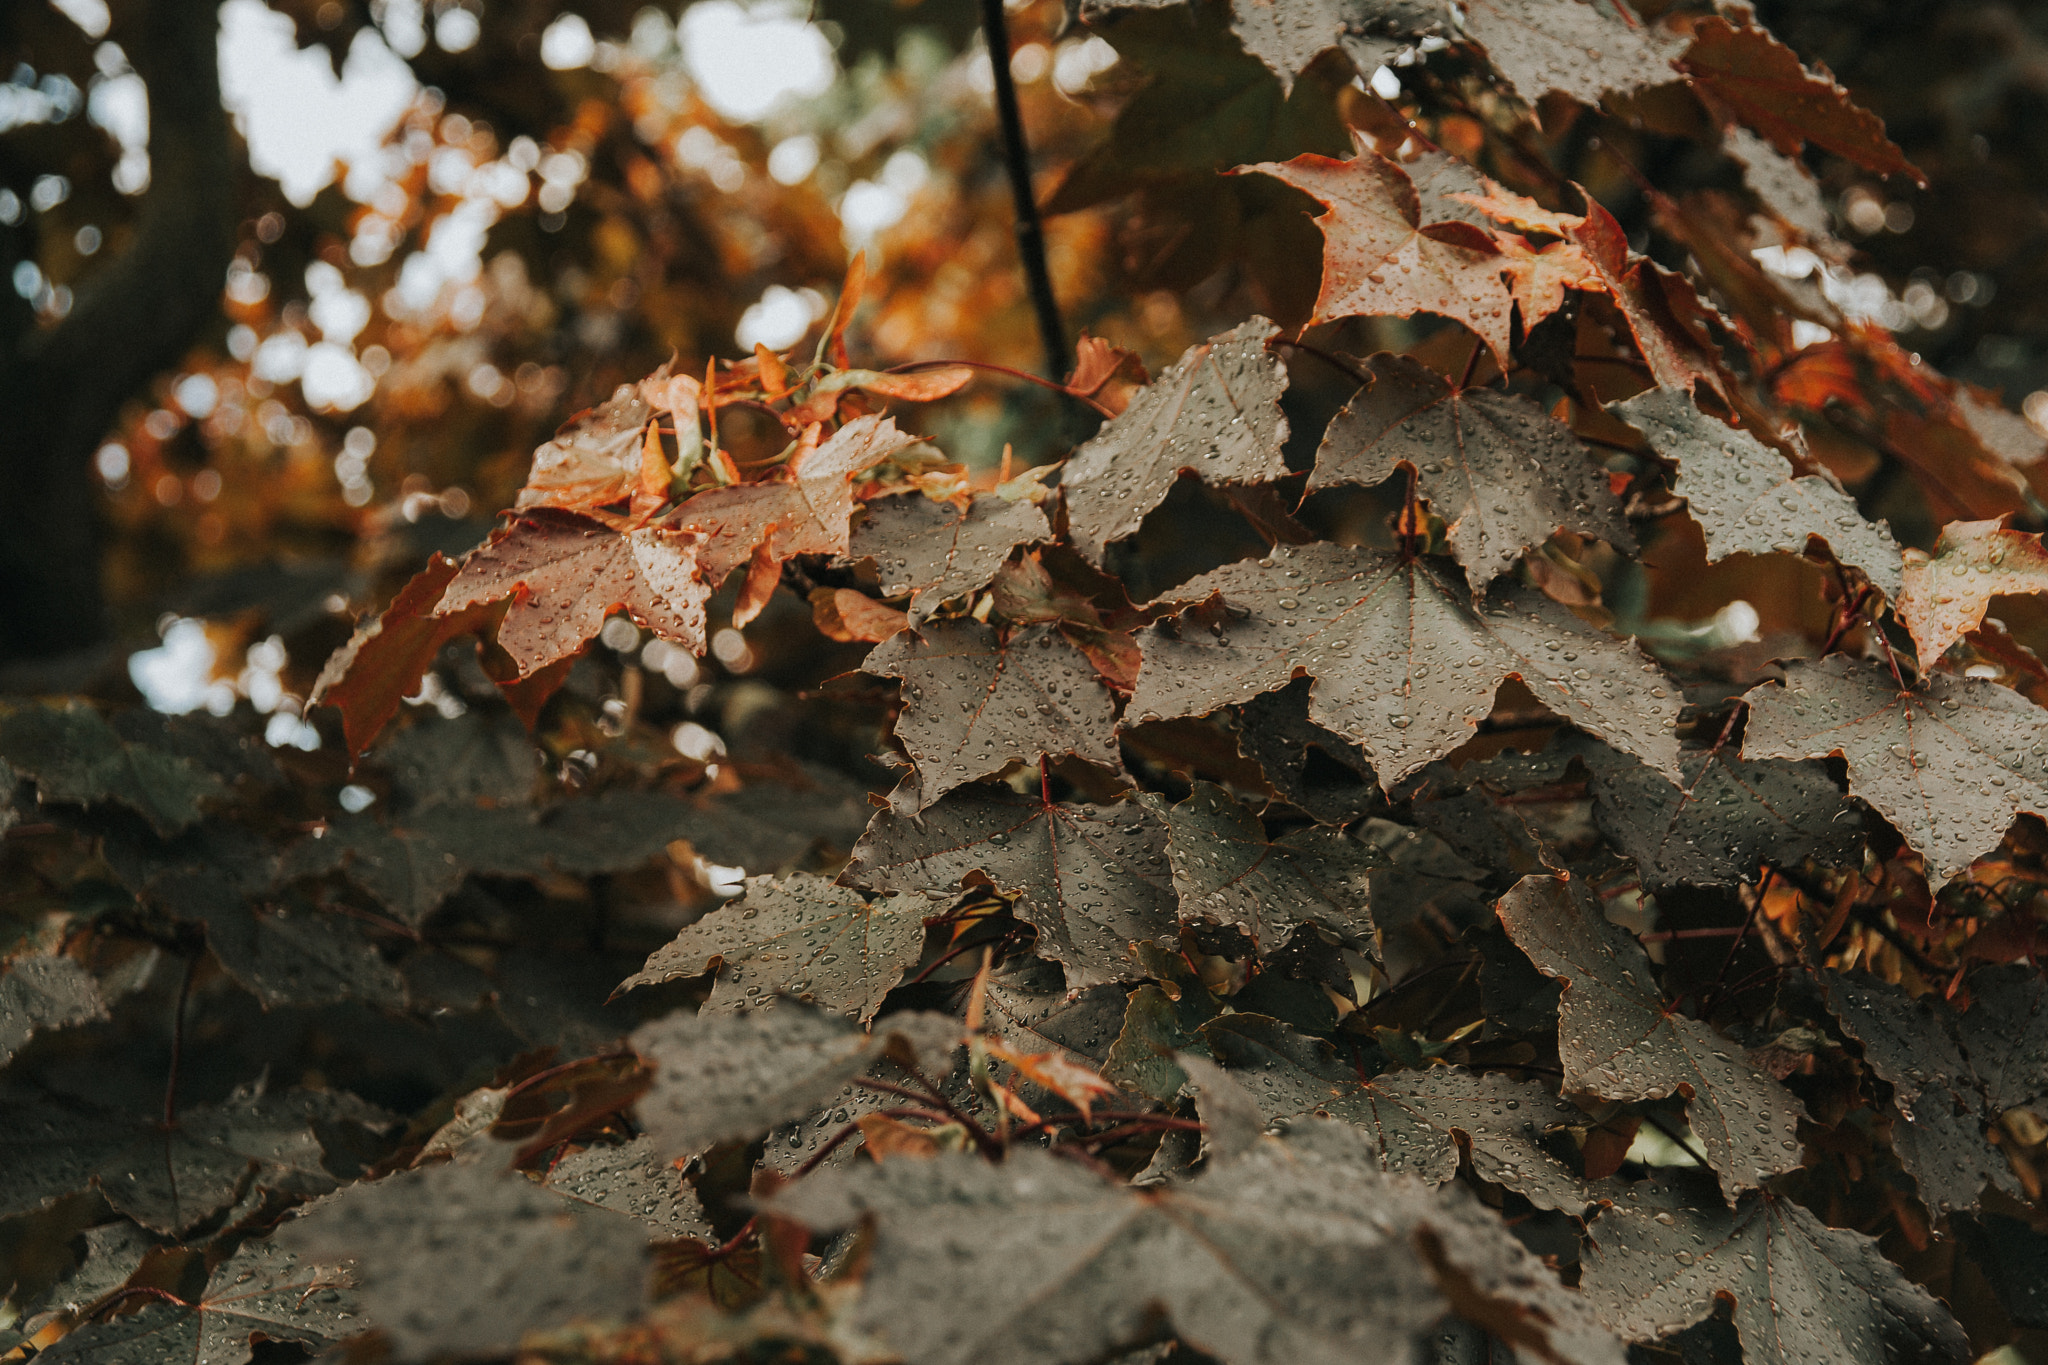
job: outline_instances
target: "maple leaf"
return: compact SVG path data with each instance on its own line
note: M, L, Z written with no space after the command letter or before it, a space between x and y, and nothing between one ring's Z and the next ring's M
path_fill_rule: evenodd
M597 408L580 413L535 451L529 475L513 506L521 512L546 507L575 512L591 512L633 499L640 489L646 445L642 437L654 411L642 391L668 379L664 372L639 386L621 384L611 398ZM664 462L660 470L661 491L665 494L669 474Z
M1045 801L986 784L957 788L914 817L886 811L877 815L855 848L844 879L877 891L924 893L953 898L965 878L978 873L1004 893L1017 896L1016 914L1038 930L1037 952L1066 966L1070 984L1078 989L1142 975L1128 950L1134 940L1171 939L1175 933L1172 880L1165 856L1166 829L1135 802L1109 806Z
M1492 66L1532 106L1546 93L1559 92L1595 108L1608 93L1626 93L1677 79L1670 62L1685 48L1683 39L1646 24L1621 3L1598 5L1580 0L1473 0L1459 12L1463 31L1484 48Z
M1307 486L1310 492L1340 484L1376 485L1405 464L1416 472L1417 489L1447 523L1449 547L1475 583L1483 585L1514 566L1526 548L1542 543L1561 527L1596 536L1620 548L1632 550L1636 542L1602 468L1582 441L1528 398L1487 389L1461 389L1410 357L1380 353L1365 362L1372 382L1330 422Z
M1608 410L1645 434L1655 452L1680 466L1675 491L1687 499L1689 510L1703 532L1710 562L1735 554L1804 553L1809 538L1820 537L1838 561L1857 568L1894 603L1900 599L1902 554L1886 523L1865 520L1853 500L1829 479L1818 474L1795 477L1786 460L1752 436L1705 414L1682 392L1659 388L1612 406Z
M199 1297L193 1303L152 1301L133 1314L84 1323L38 1354L38 1359L73 1361L85 1365L242 1365L253 1358L255 1341L294 1342L319 1352L366 1329L349 1270L335 1265L309 1265L273 1243L249 1242L211 1272Z
M1197 781L1188 800L1172 806L1155 797L1146 799L1170 830L1167 846L1182 917L1240 926L1262 950L1277 949L1298 926L1312 923L1352 949L1375 952L1368 873L1386 862L1377 850L1338 830L1310 827L1270 841L1258 817L1215 784Z
M0 973L0 1067L4 1067L37 1033L108 1019L107 1005L94 976L70 957L46 954L13 959Z
M1188 349L1173 366L1132 396L1128 406L1071 457L1060 476L1072 542L1091 561L1100 565L1109 544L1136 534L1146 514L1160 504L1183 471L1194 473L1213 486L1273 481L1289 474L1281 452L1289 430L1278 404L1287 384L1285 372L1266 344L1279 330L1264 318L1256 318Z
M2048 985L2034 972L2015 965L1974 973L1969 983L1976 1002L1959 1020L1960 1037L1995 1112L2036 1105L2048 1096Z
M54 1096L17 1092L6 1097L10 1123L0 1135L0 1217L34 1210L65 1194L96 1185L116 1209L155 1231L179 1235L225 1208L250 1187L306 1196L325 1193L337 1187L314 1124L384 1120L359 1101L304 1090L273 1095L238 1093L218 1105L194 1106L179 1113L175 1126L165 1127L160 1112L143 1117L107 1111Z
M2022 1199L2025 1194L2002 1152L1987 1141L1985 1127L2004 1110L1992 1109L1983 1082L1959 1041L1959 1016L1930 999L1916 1001L1897 987L1872 978L1829 972L1822 977L1829 1008L1847 1034L1861 1044L1866 1064L1891 1087L1892 1140L1902 1163L1914 1177L1923 1203L1935 1214L1976 1208L1987 1179ZM1995 1025L1999 1033L2008 1035L2014 1022L2023 1041L2028 1030L2008 1014ZM2002 1050L2003 1037L1992 1045Z
M1077 364L1065 381L1064 387L1069 394L1097 404L1112 418L1127 409L1133 389L1150 383L1150 377L1140 357L1134 352L1117 347L1084 331L1076 341Z
M1383 800L1371 763L1353 743L1309 720L1309 686L1304 682L1261 694L1240 705L1237 744L1242 755L1257 765L1277 795L1323 824L1349 824L1367 813Z
M975 498L966 510L922 496L891 496L866 502L864 519L851 533L849 548L839 562L849 565L866 559L874 562L884 598L910 595L906 608L914 624L930 616L943 602L986 586L1016 546L1049 539L1052 534L1043 512L1031 501L984 494Z
M1594 1198L1584 1179L1564 1165L1545 1143L1546 1134L1589 1123L1587 1115L1535 1084L1448 1066L1366 1076L1327 1042L1260 1015L1234 1012L1204 1025L1200 1033L1217 1065L1256 1084L1246 1085L1266 1122L1289 1122L1315 1113L1356 1125L1370 1136L1383 1168L1440 1186L1455 1177L1463 1146L1477 1175L1516 1190L1541 1206L1578 1215Z
M1230 1365L1329 1365L1409 1351L1450 1311L1497 1321L1526 1351L1556 1363L1620 1363L1621 1350L1489 1214L1380 1173L1364 1138L1338 1125L1310 1123L1219 1164L1185 1187L1135 1191L1039 1151L1015 1150L1000 1167L961 1154L823 1173L767 1200L767 1209L822 1231L875 1219L873 1252L852 1321L912 1365L1063 1365L1104 1358L1153 1336L1162 1310L1179 1340ZM948 1309L967 1292L980 1308L965 1320ZM1059 1312L1041 1307L1056 1295Z
M1641 876L1648 885L1721 885L1754 881L1762 865L1793 866L1810 856L1833 862L1844 858L1861 844L1862 821L1822 765L1774 760L1742 760L1718 751L1682 754L1685 783L1681 790L1639 763L1603 764L1591 774L1595 818L1610 841L1636 863Z
M56 703L31 703L0 709L0 756L19 776L34 779L40 802L93 806L110 801L140 813L157 833L168 837L192 826L204 816L203 804L227 793L227 783L187 758L149 745L126 741L93 707L75 700Z
M1834 253L1830 216L1818 180L1802 161L1782 153L1747 128L1730 127L1723 132L1722 152L1742 165L1744 185L1766 211L1817 246Z
M996 965L985 983L985 1016L989 1026L1015 1045L1041 1052L1060 1052L1075 1061L1100 1066L1121 1027L1126 1005L1126 991L1111 984L1069 991L1064 972L1057 963L1036 957L1019 957Z
M1291 90L1296 77L1325 51L1340 47L1357 71L1368 76L1424 36L1443 31L1444 13L1426 0L1266 0L1232 0L1232 29L1248 53L1261 59L1279 78L1283 90Z
M1884 665L1835 656L1786 665L1784 684L1763 683L1745 695L1750 709L1742 747L1747 757L1802 759L1841 755L1847 764L1850 793L1868 802L1926 859L1931 873L1943 880L1962 874L1973 860L1996 846L2017 813L2048 811L2048 713L1991 680L1928 675L1919 689L1904 689Z
M485 1155L361 1182L306 1207L272 1236L272 1243L303 1256L353 1261L368 1322L384 1331L399 1357L500 1355L512 1352L526 1332L583 1319L616 1320L632 1315L644 1301L647 1238L641 1225L629 1216L555 1193L517 1172L500 1168Z
M880 1019L871 1035L843 1017L787 1001L771 1009L728 1015L675 1014L642 1027L631 1036L632 1046L656 1067L654 1082L635 1108L642 1126L665 1158L695 1156L716 1143L753 1138L829 1104L854 1079L906 1061L929 1077L942 1076L964 1035L959 1020L937 1014L899 1013Z
M1691 44L1676 63L1706 99L1757 131L1782 153L1795 156L1808 141L1880 174L1905 173L1925 187L1927 179L1887 137L1881 119L1854 104L1823 66L1818 72L1806 70L1794 52L1761 28L1746 24L1739 27L1719 17L1708 17L1693 27Z
M1092 1105L1094 1101L1116 1093L1117 1087L1104 1079L1092 1068L1074 1061L1061 1050L1033 1052L1011 1047L998 1039L989 1039L983 1043L988 1055L1013 1067L1028 1081L1060 1097L1080 1113L1084 1121L1092 1121Z
M1628 1340L1652 1341L1708 1316L1721 1295L1733 1300L1733 1321L1748 1365L1960 1365L1974 1356L1967 1339L1945 1306L1907 1278L1881 1254L1874 1239L1852 1230L1832 1228L1786 1197L1761 1191L1743 1195L1733 1209L1672 1183L1638 1185L1613 1203L1591 1228L1593 1245L1584 1255L1581 1291L1602 1321Z
M511 599L496 637L523 677L580 651L599 631L612 611L623 609L644 626L700 655L705 649L705 603L712 589L697 570L702 538L669 526L645 527L623 533L574 514L545 510L522 516L466 558L435 609L436 616L458 616L467 609Z
M748 878L742 898L710 912L649 957L641 971L620 984L619 991L717 972L710 1010L723 1011L771 1001L780 992L867 1020L873 1016L906 967L917 961L924 939L923 901L908 905L902 896L870 900L809 873L795 873L784 879L764 876Z
M1607 921L1600 903L1581 881L1534 875L1522 879L1498 904L1501 925L1541 972L1566 983L1557 1024L1565 1090L1632 1102L1685 1094L1692 1131L1726 1190L1749 1189L1799 1164L1798 1122L1803 1108L1797 1097L1743 1059L1740 1049L1705 1024L1667 1008L1646 953L1627 931Z
M1296 676L1311 676L1309 718L1357 743L1374 765L1382 785L1390 785L1469 739L1504 677L1519 677L1556 713L1676 779L1678 691L1632 643L1597 632L1551 600L1529 589L1513 588L1476 610L1464 586L1433 564L1318 543L1299 549L1276 548L1270 559L1230 565L1185 583L1174 596L1198 601L1215 593L1221 607L1200 606L1148 630L1141 641L1145 659L1126 717L1135 721L1204 714L1284 686Z
M695 557L703 582L715 590L733 570L752 561L758 550L776 564L800 554L844 555L849 545L849 525L855 506L853 477L920 439L898 429L892 419L866 415L845 424L821 443L814 432L807 432L796 453L769 480L708 490L691 497L663 521L663 525L700 534L703 539Z
M660 1150L661 1144L651 1135L643 1134L624 1143L589 1147L555 1162L545 1173L545 1187L569 1198L627 1214L642 1222L650 1241L671 1241L683 1238L716 1239L695 1192L673 1161Z
M1930 669L1951 645L1979 626L1993 596L2048 593L2048 550L2044 550L2040 536L2006 529L2002 518L1981 521L1951 523L1943 528L1932 558L1918 550L1907 553L1902 590L1894 599L1911 633L1922 666Z
M1407 173L1397 164L1363 146L1350 162L1309 153L1285 163L1264 162L1238 168L1273 176L1315 198L1327 211L1315 220L1326 236L1323 278L1312 321L1319 323L1353 316L1409 316L1425 311L1461 322L1482 339L1505 370L1514 298L1505 277L1508 265L1492 235L1465 222L1422 223L1420 199ZM1539 319L1525 318L1527 328Z
M904 704L896 719L896 735L917 767L917 783L899 791L895 804L907 814L924 808L955 787L999 772L1012 763L1073 755L1111 769L1122 767L1114 741L1114 701L1082 654L1054 628L1036 625L1005 634L973 620L930 621L921 629L900 634L871 651L861 668L870 674L901 679Z

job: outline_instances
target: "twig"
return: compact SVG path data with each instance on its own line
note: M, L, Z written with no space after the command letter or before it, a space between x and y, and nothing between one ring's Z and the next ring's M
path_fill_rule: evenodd
M919 1090L867 1077L857 1078L853 1084L923 1102L937 1103L950 1120L961 1124L986 1157L999 1160L1003 1153L1001 1144L978 1123L922 1078L912 1073L924 1088Z
M1015 235L1046 358L1046 375L1057 383L1066 366L1067 343L1046 260L1043 228L1032 185L1030 156L1010 68L1011 51L1003 0L981 0L981 23L994 79L994 95L1003 134L1005 159L1015 207Z
M884 373L894 374L913 373L921 370L953 366L962 366L1004 375L1051 390L1088 406L1105 418L1114 418L1117 414L1091 395L1077 391L1065 384L994 362L950 359L910 362L892 367Z

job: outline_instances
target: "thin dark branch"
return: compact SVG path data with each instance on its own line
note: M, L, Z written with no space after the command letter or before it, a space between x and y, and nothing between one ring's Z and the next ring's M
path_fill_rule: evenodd
M1032 184L1030 155L1010 69L1011 49L1003 0L981 0L981 24L993 71L995 101L1002 128L1006 166L1012 190L1016 216L1015 235L1046 358L1046 374L1057 383L1067 368L1068 346L1046 259L1043 228Z

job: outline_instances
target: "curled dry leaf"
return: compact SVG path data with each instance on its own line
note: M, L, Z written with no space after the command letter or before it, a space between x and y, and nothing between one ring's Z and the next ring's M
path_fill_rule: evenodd
M654 391L665 395L670 385L695 381L670 379L664 374L645 379L639 386L623 385L600 407L580 414L536 450L527 481L516 498L517 511L552 508L575 512L590 512L630 500L640 484L644 448L643 434L653 414ZM694 402L690 409L690 426L695 429Z
M888 639L909 627L909 619L905 613L855 590L820 587L814 590L810 596L814 622L821 633L832 639L844 642L864 641L877 643Z

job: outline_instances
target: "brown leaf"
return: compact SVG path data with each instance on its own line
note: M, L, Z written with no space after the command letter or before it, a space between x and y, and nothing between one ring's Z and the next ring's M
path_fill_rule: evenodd
M1932 558L1919 551L1908 551L1898 607L1909 628L1923 667L1931 668L1954 643L1979 626L1993 596L2048 593L2048 554L2039 535L2004 529L2004 518L1952 523L1943 528Z
M614 610L625 609L638 623L701 655L705 647L705 604L711 590L696 571L700 537L668 527L649 527L623 533L573 514L549 510L523 516L469 556L436 607L436 616L453 616L476 606L511 599L496 638L524 677L583 648Z
M1746 25L1738 28L1720 17L1709 17L1694 27L1692 44L1676 64L1693 79L1696 91L1768 139L1779 151L1793 156L1809 141L1879 174L1905 173L1925 187L1927 179L1887 137L1881 119L1854 104L1824 66L1813 72L1804 67L1795 53L1762 28Z
M865 502L863 521L852 531L849 548L840 563L873 560L884 596L894 597L909 591L908 611L921 620L946 601L985 586L997 573L1015 546L1049 539L1052 531L1043 512L1033 502L986 494L974 498L966 509L919 495L881 497Z
M1271 175L1316 198L1328 211L1315 220L1326 236L1323 281L1312 319L1317 323L1355 316L1409 316L1425 311L1459 321L1482 338L1505 367L1514 299L1505 278L1507 263L1489 234L1463 221L1422 225L1420 202L1415 187L1402 167L1364 147L1350 162L1309 153L1285 163L1264 162L1238 169Z
M1069 394L1095 400L1113 416L1121 414L1127 407L1134 388L1149 383L1149 376L1139 356L1134 352L1119 348L1104 340L1088 335L1084 330L1077 343L1077 365L1064 383Z
M860 1115L857 1122L861 1132L863 1146L878 1164L892 1159L927 1159L937 1155L943 1148L931 1130L914 1127L900 1120L878 1113Z
M1161 504L1182 472L1195 473L1211 484L1250 483L1284 478L1289 473L1281 453L1289 430L1278 404L1287 382L1284 370L1265 345L1279 330L1262 317L1191 347L1153 384L1134 395L1128 408L1074 454L1062 475L1071 539L1087 558L1099 564L1109 544L1137 533L1146 514Z
M308 707L331 704L342 712L345 741L352 755L366 753L380 731L396 713L403 699L418 692L421 678L449 641L465 634L487 630L497 615L495 608L480 605L459 613L439 615L435 608L463 566L437 553L374 621L363 627L327 661L309 697Z
M931 623L879 645L863 665L865 672L902 679L904 704L896 723L896 734L918 768L919 782L902 796L914 810L924 809L952 788L998 772L1011 763L1074 755L1108 768L1120 768L1114 736L1115 713L1110 694L1078 651L1050 627L1032 626L1005 637L972 619Z
M1429 368L1407 357L1382 353L1366 362L1374 381L1331 420L1308 483L1309 491L1340 484L1378 484L1404 463L1417 471L1418 488L1448 524L1449 545L1479 589L1515 564L1527 547L1540 544L1561 527L1597 536L1625 550L1634 548L1634 538L1600 464L1571 431L1527 398L1490 389L1456 389Z
M998 1041L989 1041L985 1045L990 1055L1013 1066L1028 1079L1065 1100L1079 1111L1085 1121L1092 1121L1092 1105L1095 1100L1116 1093L1117 1087L1102 1078L1099 1073L1059 1052L1028 1053L1015 1050Z
M654 412L644 391L667 377L658 373L638 387L623 385L601 406L578 415L536 451L526 485L520 490L514 505L518 511L549 507L582 512L610 506L634 497L641 485L643 461L642 434Z
M881 642L908 628L909 620L905 613L851 589L821 588L813 590L810 598L816 627L831 639L845 642L858 641Z
M1684 46L1682 39L1644 23L1620 3L1593 4L1578 0L1473 0L1463 8L1463 29L1483 47L1495 68L1530 105L1554 90L1597 109L1606 93L1624 93L1677 79L1670 62Z
M898 429L890 418L867 416L849 423L814 448L802 448L776 479L709 490L687 500L668 521L677 528L698 532L704 538L697 559L704 582L715 590L732 570L749 561L764 544L777 563L799 554L840 554L847 550L850 519L854 509L853 476L919 439Z

